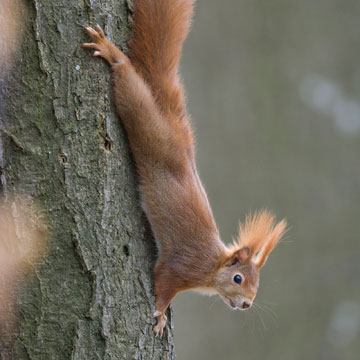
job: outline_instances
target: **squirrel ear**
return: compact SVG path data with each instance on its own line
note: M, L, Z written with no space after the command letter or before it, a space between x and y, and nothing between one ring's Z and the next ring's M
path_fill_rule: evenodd
M251 253L251 249L249 247L245 246L240 249L235 251L229 258L226 263L226 266L230 266L234 265L239 262L241 263L245 263L249 257Z

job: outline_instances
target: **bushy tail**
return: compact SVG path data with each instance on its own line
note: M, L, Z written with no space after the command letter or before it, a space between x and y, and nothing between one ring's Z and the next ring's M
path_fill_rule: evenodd
M193 5L196 0L134 0L135 8L133 30L133 37L129 44L130 51L129 56L137 71L139 72L150 87L158 105L165 115L171 115L180 116L184 115L185 110L183 90L177 74L182 47L184 41L188 34L193 12Z

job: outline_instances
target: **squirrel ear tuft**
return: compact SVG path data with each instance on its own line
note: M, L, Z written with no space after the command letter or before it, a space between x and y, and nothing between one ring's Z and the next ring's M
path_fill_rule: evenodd
M229 258L226 263L226 266L231 266L236 264L237 263L245 263L249 258L251 253L251 249L249 247L245 246L233 252L231 256Z
M274 248L281 239L285 232L287 227L287 223L285 219L284 219L275 225L271 232L268 236L265 243L259 253L255 260L255 262L256 266L260 269L265 263L269 254Z

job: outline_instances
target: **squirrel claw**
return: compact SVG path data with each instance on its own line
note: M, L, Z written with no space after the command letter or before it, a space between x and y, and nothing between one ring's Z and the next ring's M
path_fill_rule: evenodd
M157 317L157 324L154 326L153 330L155 334L156 337L161 337L163 334L163 330L165 327L167 318L166 315L161 312L157 310L153 315L156 319Z
M90 48L97 49L98 47L99 46L95 43L84 43L80 45L85 48Z
M97 23L96 28L96 30L101 38L105 38L105 35L103 30Z
M165 324L160 326L160 324L159 324L155 326L153 330L155 334L155 337L158 338L162 337L163 333L163 330L165 326Z
M88 26L84 28L90 37L94 42L98 42L101 37L99 33L97 31L92 28Z

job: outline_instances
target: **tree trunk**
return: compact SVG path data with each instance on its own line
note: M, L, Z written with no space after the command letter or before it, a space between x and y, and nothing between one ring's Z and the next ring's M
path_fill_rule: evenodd
M16 359L174 359L172 331L168 328L162 339L154 338L152 314L155 310L152 277L155 256L155 247L150 230L140 206L135 170L124 131L112 105L110 69L103 61L79 47L80 43L88 40L82 26L99 23L114 42L125 49L130 32L131 4L128 0L81 0L72 2L67 0L26 0L22 14L23 38L19 58L14 62L11 74L1 80L0 115L0 148L1 186L4 193L29 194L40 203L50 219L52 231L50 248L43 264L32 281L26 285L20 300L19 330L14 349Z

